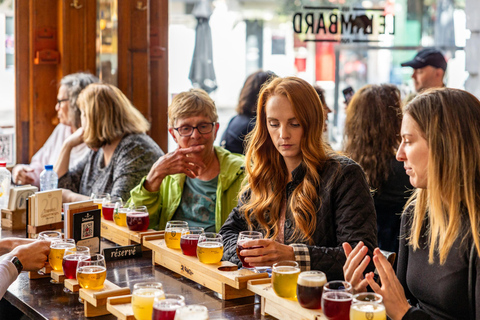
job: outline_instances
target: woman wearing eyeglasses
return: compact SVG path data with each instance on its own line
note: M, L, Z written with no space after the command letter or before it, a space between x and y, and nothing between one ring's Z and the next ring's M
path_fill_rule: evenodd
M63 145L59 158L54 168L59 177L58 187L66 189L63 192L63 202L70 202L88 199L92 193L109 193L113 196L118 196L125 200L129 197L129 192L149 170L151 166L163 153L159 147L150 137L145 134L150 127L148 122L117 87L107 84L98 83L89 85L79 94L78 103L81 113L82 128L78 130L67 139ZM73 169L68 168L72 148L83 142L91 149L88 155Z
M131 192L130 202L147 206L150 216L150 228L161 230L165 228L166 224L169 220L180 220L187 221L190 227L195 226L202 227L207 231L218 231L230 212L237 205L237 197L244 175L244 157L240 155L231 153L223 148L213 146L219 128L217 111L213 101L206 92L200 89L192 89L187 92L183 92L175 96L168 110L169 124L169 131L178 146L177 150L162 157L154 164L146 177Z

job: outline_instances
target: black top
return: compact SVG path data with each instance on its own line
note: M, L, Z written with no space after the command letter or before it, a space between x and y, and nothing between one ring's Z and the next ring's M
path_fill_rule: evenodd
M318 189L319 201L317 212L317 227L313 235L314 245L308 245L311 269L325 272L328 280L343 279L343 266L346 260L342 246L342 242L348 242L354 247L359 241L363 241L368 248L370 256L377 245L376 232L376 217L373 202L365 176L360 166L351 159L344 157L336 157L326 161L319 171L320 179L320 185ZM239 209L240 203L231 213L220 231L224 240L224 259L239 264L239 260L236 254L236 244L239 232L249 229L243 214ZM305 169L303 163L292 172L292 181L286 185L286 196L288 200L293 191L305 177ZM296 240L290 240L295 228L295 224L290 211L287 209L284 230L284 244L300 243L309 244ZM259 227L254 224L254 230L262 231Z
M397 275L404 289L407 298L413 306L403 318L404 320L417 319L469 319L468 280L468 271L470 252L473 240L470 236L463 242L462 237L468 233L469 223L465 214L463 224L463 230L450 251L444 265L439 264L438 255L432 265L428 263L429 248L427 244L427 237L424 231L420 241L420 248L415 251L408 245L403 235L400 241L400 250L397 271ZM480 262L477 255L475 288L476 296L476 319L480 319L480 301L478 297L480 290ZM414 207L410 206L402 217L401 234L408 235L411 228L411 218Z
M391 160L391 171L388 179L384 182L379 190L375 192L373 197L377 216L378 244L380 249L398 253L401 214L406 202L412 193L414 187L410 184L409 177L405 171L403 163L398 161L393 157Z
M245 142L244 140L246 135L255 128L256 119L255 117L251 118L248 116L243 114L234 116L230 121L225 131L222 136L221 142L221 146L233 153L246 154Z

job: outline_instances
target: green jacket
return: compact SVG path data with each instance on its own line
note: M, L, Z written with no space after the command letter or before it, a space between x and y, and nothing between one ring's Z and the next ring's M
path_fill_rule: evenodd
M165 177L160 187L160 190L156 192L149 192L143 187L146 177L141 180L140 184L130 191L131 197L128 202L147 206L149 212L150 222L149 227L158 230L164 230L166 224L173 216L180 203L182 196L184 183L186 178L186 174L176 174ZM239 154L231 153L225 149L215 146L215 151L219 161L220 169L218 180L216 195L215 216L216 224L215 222L216 231L218 232L232 210L238 203L238 195L243 181L245 177L244 162L244 156Z

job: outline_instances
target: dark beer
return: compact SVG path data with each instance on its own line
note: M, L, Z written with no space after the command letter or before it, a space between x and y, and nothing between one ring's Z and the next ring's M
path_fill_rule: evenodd
M255 268L248 263L243 260L247 257L240 255L240 251L244 250L244 249L248 250L252 249L263 248L263 246L257 246L245 248L243 247L241 242L238 242L237 245L236 249L237 255L241 262L243 267L248 269L252 269ZM251 257L257 257L255 256L248 256Z

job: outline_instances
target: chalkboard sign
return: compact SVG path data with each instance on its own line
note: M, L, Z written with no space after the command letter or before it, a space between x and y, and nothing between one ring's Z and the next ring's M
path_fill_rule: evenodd
M128 259L136 257L142 257L142 247L140 244L138 245L121 246L110 248L105 248L103 251L104 256L106 261L111 261L115 260Z

